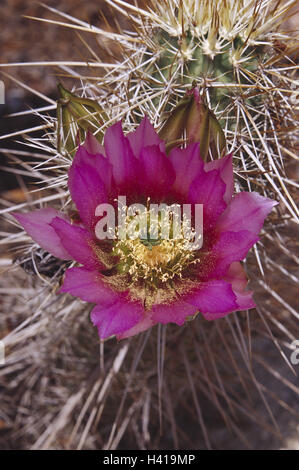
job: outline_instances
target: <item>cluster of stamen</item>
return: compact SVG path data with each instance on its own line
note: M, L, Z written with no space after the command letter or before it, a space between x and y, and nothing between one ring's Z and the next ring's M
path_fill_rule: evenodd
M186 272L191 266L199 262L198 251L190 248L184 235L190 228L185 220L182 222L181 231L181 237L171 238L173 234L174 219L173 214L170 226L170 237L165 239L160 236L163 231L163 213L158 222L158 235L156 239L146 238L140 238L139 227L136 226L135 234L129 238L115 240L112 253L118 257L118 272L129 275L132 284L142 281L146 283L150 282L151 284L158 285L176 279L183 279ZM132 217L126 217L126 225L132 224ZM150 209L146 215L149 221Z

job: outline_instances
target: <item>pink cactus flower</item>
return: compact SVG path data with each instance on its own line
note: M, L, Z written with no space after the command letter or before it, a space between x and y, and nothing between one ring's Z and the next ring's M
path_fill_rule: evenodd
M106 131L103 148L90 134L77 152L69 172L68 186L79 216L77 222L72 222L68 216L49 207L24 214L16 213L15 217L33 239L42 247L56 257L67 260L75 260L79 265L67 270L60 292L66 292L87 302L95 304L91 314L92 323L97 327L101 340L114 335L119 339L130 337L148 329L158 323L174 323L181 325L190 317L200 313L208 320L214 320L235 311L255 308L251 291L246 290L247 279L240 261L244 260L251 247L256 243L265 218L277 203L254 192L242 192L234 195L232 155L205 164L199 155L199 143L192 143L185 149L175 148L166 156L164 145L146 116L137 129L125 137L120 121ZM146 205L149 200L154 203L203 204L203 246L188 254L181 244L172 240L145 244L142 239L129 240L109 239L99 240L96 234L96 226L100 218L96 214L97 206L109 202L113 207L119 195L125 195L128 204L139 203Z

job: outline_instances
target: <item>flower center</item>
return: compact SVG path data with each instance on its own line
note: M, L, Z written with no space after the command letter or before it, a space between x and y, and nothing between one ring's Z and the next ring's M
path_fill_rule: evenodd
M195 251L186 249L186 243L184 239L172 240L160 240L158 244L153 245L150 241L146 243L142 240L137 239L133 240L120 240L116 242L112 252L119 257L119 271L122 273L129 273L133 284L140 280L156 284L165 283L177 277L182 279L184 272L190 265L198 263L199 259Z
M105 244L99 245L95 248L99 259L107 268L104 274L107 282L116 291L129 293L131 299L141 301L146 309L150 309L154 304L166 304L173 300L179 295L185 293L193 287L196 280L197 266L201 259L201 246L202 234L195 222L195 228L192 227L192 216L185 203L182 211L178 209L178 204L167 205L161 203L158 211L155 203L152 207L148 198L146 207L139 204L135 214L136 205L122 207L122 213L118 220L118 224L113 226L113 238ZM194 217L196 223L196 211Z

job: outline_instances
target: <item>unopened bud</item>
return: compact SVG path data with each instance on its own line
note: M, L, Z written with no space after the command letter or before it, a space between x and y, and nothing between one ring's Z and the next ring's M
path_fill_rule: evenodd
M166 121L159 134L162 139L166 141L166 146L167 150L185 141L188 144L192 142L199 142L201 155L204 160L207 160L209 151L210 151L214 159L223 156L225 152L226 143L223 131L215 115L204 103L197 87L194 87L186 93L185 97L180 101Z
M103 137L103 132L99 130L108 119L106 114L96 101L86 98L81 98L72 93L59 84L58 89L60 97L57 103L57 147L59 152L64 150L72 156L74 156L77 146L85 140L88 130L92 133L101 144Z
M169 117L166 121L164 125L159 133L160 138L166 142L167 149L171 148L182 142L183 134L185 127L186 121L186 117L188 114L190 106L191 106L192 98L185 96L178 104L171 113Z

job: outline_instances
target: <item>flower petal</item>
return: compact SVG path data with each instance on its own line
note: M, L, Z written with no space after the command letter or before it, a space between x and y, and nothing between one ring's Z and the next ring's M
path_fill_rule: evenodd
M183 324L188 316L193 316L199 309L182 300L178 300L168 305L157 305L152 308L151 313L151 317L154 324L157 323L167 324L168 323L175 323L179 325Z
M165 154L161 152L159 146L149 146L142 149L140 157L140 170L142 178L142 188L143 192L146 196L150 196L156 200L160 200L165 195L169 192L169 189L173 184L175 180L175 172L171 163Z
M85 142L84 142L83 146L87 151L89 154L93 155L97 154L101 154L105 157L105 150L104 148L99 142L96 138L91 132L92 131L88 130Z
M204 230L208 229L210 225L214 225L217 219L226 208L226 204L223 198L226 188L226 186L220 175L220 170L212 170L206 173L204 170L192 181L189 192L189 201L195 204L203 204L203 212L204 218L203 222L204 226Z
M203 168L203 161L200 157L200 143L194 143L189 145L184 149L176 148L171 151L169 155L169 159L174 167L176 175L176 179L172 189L184 195L187 195L189 190L190 185L194 178Z
M93 140L91 144L91 138L93 138L100 148L104 149L93 136L89 133L89 141L88 136L83 146L80 146L74 158L73 162L73 166L82 166L87 165L95 170L98 174L107 191L109 191L111 187L112 179L112 166L109 162L107 158L101 153L92 153L87 150L89 149L91 150L96 148L94 141Z
M98 271L92 270L94 271L81 267L75 267L69 269L66 271L64 281L59 293L63 292L67 292L76 297L78 297L87 302L95 303L107 306L112 305L120 296L109 287L104 281L104 277L100 275Z
M139 322L143 315L143 309L140 303L125 301L122 299L109 306L104 308L98 305L92 310L91 317L92 322L98 328L99 338L104 339L114 335L118 335L130 329Z
M145 331L153 326L153 323L151 317L147 313L146 311L142 319L136 324L131 328L117 335L117 339L119 340L131 337Z
M131 147L135 157L139 158L142 148L148 146L155 145L159 146L163 141L159 137L151 123L146 115L134 132L132 132L127 135L127 139L129 140Z
M106 130L104 141L105 149L109 162L113 165L113 175L116 185L120 187L125 187L131 184L136 184L138 172L138 161L135 157L131 148L129 140L123 134L121 122L118 122Z
M36 242L43 248L54 256L59 258L68 260L72 258L71 254L66 250L59 237L51 225L50 225L54 218L64 219L65 215L52 208L44 208L26 214L18 213L14 213L13 215L19 223L23 226L25 230L35 242Z
M211 281L200 284L198 289L185 297L185 301L197 307L206 319L214 319L219 318L238 309L238 305L236 301L236 296L233 291L231 285L227 282L223 280L216 281Z
M248 310L256 307L256 305L252 297L253 295L253 291L246 291L240 292L236 291L233 287L234 292L236 296L238 306L238 310L242 311L244 310Z
M104 268L97 258L93 249L94 241L92 237L88 231L82 227L73 225L62 219L57 217L50 223L59 237L62 244L69 252L73 259L82 264L88 269Z
M278 204L277 202L262 196L255 192L241 192L235 196L221 216L217 224L218 229L222 231L231 231L238 232L242 230L248 230L257 235L263 226L264 220L274 206Z
M227 204L231 201L233 193L234 188L233 171L232 158L232 154L225 155L226 156L216 160L206 163L204 167L205 171L209 171L217 169L221 170L220 171L220 175L222 179L226 185L225 195L223 196L224 200Z
M209 273L209 275L218 277L224 275L231 263L245 259L249 250L259 239L259 238L247 230L243 230L239 232L225 232L221 233L217 242L213 247L212 257L214 258L214 270Z
M237 303L240 310L245 310L253 308L256 306L254 301L252 298L253 292L245 290L248 282L247 279L246 274L240 262L235 262L231 264L231 265L224 279L229 282L232 286L234 292L237 298Z
M86 227L93 231L95 227L97 219L95 216L95 212L98 205L107 201L107 195L104 184L98 173L94 169L93 167L81 161L79 165L75 160L69 171L69 178L68 183L71 196L79 212L81 219Z

